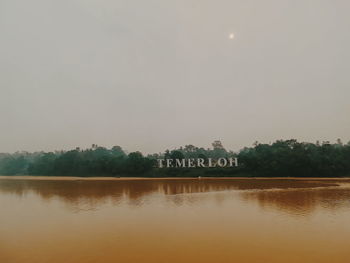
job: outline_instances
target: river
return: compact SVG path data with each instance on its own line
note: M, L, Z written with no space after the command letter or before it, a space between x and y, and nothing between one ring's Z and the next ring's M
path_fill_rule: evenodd
M258 263L319 262L348 263L350 255L350 179L226 179L222 178L198 179L137 179L32 177L0 177L0 263L7 263L116 263L174 263L231 263Z

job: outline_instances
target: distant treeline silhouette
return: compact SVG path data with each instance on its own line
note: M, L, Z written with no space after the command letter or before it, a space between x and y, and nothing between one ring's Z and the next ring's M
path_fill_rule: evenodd
M71 151L37 152L33 153L23 152L17 152L13 154L0 153L0 175L34 175L57 176L103 176L176 177L211 176L238 176L267 177L337 177L350 176L350 143L344 144L338 139L336 143L324 142L308 143L292 140L279 140L271 144L254 143L252 147L246 147L236 153L225 149L220 141L215 141L210 149L201 148L190 145L172 150L167 150L163 153L144 156L139 152L126 153L120 146L115 146L109 149L93 144L91 148L85 149L77 148ZM237 157L239 161L239 167L223 168L157 168L156 163L157 159L219 158Z

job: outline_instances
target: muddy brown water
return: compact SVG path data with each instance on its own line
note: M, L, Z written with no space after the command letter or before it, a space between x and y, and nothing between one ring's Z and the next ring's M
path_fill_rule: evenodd
M79 263L112 262L163 263L182 262L221 263L236 262L240 263L323 262L350 263L350 179L224 179L220 178L200 179L98 179L31 177L0 177L0 263Z

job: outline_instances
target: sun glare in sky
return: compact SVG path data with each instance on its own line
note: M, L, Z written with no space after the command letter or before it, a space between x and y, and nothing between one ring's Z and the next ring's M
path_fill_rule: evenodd
M234 33L230 33L229 35L229 39L231 39L231 40L235 38L235 37Z

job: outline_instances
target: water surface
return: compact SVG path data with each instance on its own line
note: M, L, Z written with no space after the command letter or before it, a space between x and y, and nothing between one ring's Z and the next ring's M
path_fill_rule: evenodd
M16 178L0 177L0 262L8 263L109 262L150 262L154 263L191 262L213 262L218 263L237 262L241 263L268 262L349 262L350 224L350 180L342 179L168 179L108 179L50 178L44 177L36 178L24 177Z

